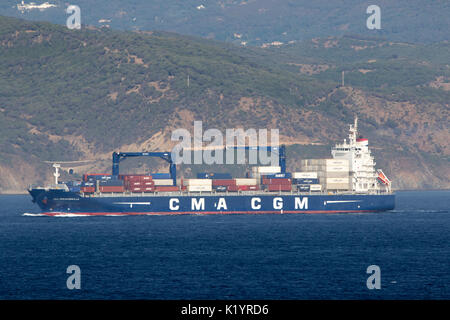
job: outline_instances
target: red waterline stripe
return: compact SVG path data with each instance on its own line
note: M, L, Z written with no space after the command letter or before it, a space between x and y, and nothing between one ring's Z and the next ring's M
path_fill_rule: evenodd
M358 213L371 212L375 212L378 210L324 210L320 211L314 210L307 210L303 211L283 211L282 213L279 211L225 211L218 212L216 211L209 211L195 212L189 211L185 212L181 211L167 212L47 212L41 213L48 216L67 215L85 215L96 216L113 215L117 216L134 215L177 215L200 214L206 214L210 215L215 214L219 215L220 214L283 214L315 214L338 213Z

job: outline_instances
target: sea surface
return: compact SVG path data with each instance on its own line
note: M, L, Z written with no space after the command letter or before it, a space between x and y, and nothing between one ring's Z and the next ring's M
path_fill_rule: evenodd
M0 195L0 299L450 299L450 191L397 192L396 209L390 212L354 214L278 215L215 215L94 217L55 217L39 216L39 210L26 195ZM366 285L369 265L377 265L380 269L381 289L369 290ZM66 268L71 265L79 265L81 289L68 290L66 283L69 275Z

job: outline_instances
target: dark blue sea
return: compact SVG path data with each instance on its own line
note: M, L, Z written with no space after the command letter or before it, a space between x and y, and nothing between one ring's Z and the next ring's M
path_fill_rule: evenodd
M39 211L26 195L0 195L0 299L450 299L450 191L415 192L397 192L396 211L381 213L296 215L217 215L92 217L49 217L36 215ZM65 282L69 276L66 272L68 265L78 265L81 271L81 289L68 290ZM369 290L366 285L367 269L372 264L380 267L381 289Z

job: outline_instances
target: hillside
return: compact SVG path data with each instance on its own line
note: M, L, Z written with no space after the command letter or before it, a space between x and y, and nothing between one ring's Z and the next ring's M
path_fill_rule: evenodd
M159 30L204 37L222 41L260 45L276 41L285 43L319 37L338 36L349 34L356 34L364 36L379 36L395 41L430 43L448 40L450 2L443 0L426 1L420 0L380 0L376 1L344 0L337 1L321 0L185 0L181 1L167 0L78 0L74 3L81 8L82 23L86 25L102 26L125 30ZM32 20L47 21L64 25L68 16L64 11L67 7L67 1L59 0L48 1L58 7L43 10L19 11L16 6L19 0L2 0L0 4L0 14ZM370 30L366 28L367 6L377 4L381 9L381 30ZM40 4L45 1L33 1Z
M350 37L317 39L279 48L248 48L164 32L124 32L91 28L75 31L56 25L0 17L0 159L0 192L22 191L28 184L51 179L51 170L44 160L59 160L94 159L99 160L76 169L78 173L84 170L109 171L112 150L167 150L173 145L169 135L176 128L191 128L194 120L202 120L204 129L215 128L278 128L283 142L288 143L289 167L295 169L297 157L323 156L328 153L329 145L346 137L348 124L356 113L361 118L361 132L369 138L379 165L393 178L396 188L450 188L450 155L449 133L450 69L448 62L449 43L445 42L426 46ZM342 70L346 70L346 87L338 87ZM136 162L136 166L164 165L150 161L150 163ZM199 168L186 168L185 175Z

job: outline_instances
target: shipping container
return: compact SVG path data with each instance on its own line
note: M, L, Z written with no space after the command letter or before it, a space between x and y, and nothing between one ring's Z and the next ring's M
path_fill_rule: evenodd
M122 186L100 186L99 189L100 192L109 193L121 193L125 191L125 188Z
M212 185L215 186L225 186L236 185L236 181L233 179L216 179L212 180Z
M311 185L310 186L310 191L314 192L315 191L321 191L322 189L322 185L318 184L313 184Z
M267 185L271 184L276 185L284 185L288 184L290 185L292 184L292 180L290 179L282 179L284 178L277 179L279 178L267 179L263 178L262 181L262 183Z
M295 172L293 173L292 174L292 178L297 179L317 179L318 177L317 172Z
M150 175L154 178L152 179L170 179L171 177L170 178L170 173L153 173Z
M320 172L319 174L319 178L323 180L327 178L347 178L350 176L350 172L346 171L348 172Z
M181 189L177 186L156 186L155 189L155 191L160 192L169 192L178 191Z
M84 174L83 177L83 181L88 181L105 180L109 180L112 178L111 174L97 173L91 173L87 174Z
M210 185L188 185L187 187L187 191L190 192L211 192L212 190L212 186Z
M310 185L306 184L299 184L301 185L297 185L297 190L301 192L309 192L310 190Z
M259 190L259 187L256 185L236 185L234 186L232 185L227 187L227 190L232 192L241 191L254 191Z
M341 190L343 191L348 190L350 189L349 184L343 183L329 183L331 184L327 184L326 187L327 190Z
M299 179L293 179L292 182L294 184L317 184L319 183L319 179L303 178Z
M232 179L232 178L231 174L227 173L217 173L211 172L213 173L197 173L197 179Z
M173 186L173 180L171 179L154 179L153 181L155 186Z
M324 171L329 172L349 172L350 170L348 165L344 166L340 165L327 165Z
M215 190L217 192L223 192L227 191L227 186L213 186L213 190Z
M99 185L102 186L122 186L124 185L124 181L122 180L107 180L103 181L99 181Z
M256 172L263 174L269 174L280 173L281 171L281 167L277 166L258 166L260 167L256 167Z
M125 181L133 182L144 181L149 181L153 180L152 176L144 175L125 175L121 178Z
M155 187L134 187L129 190L132 192L153 192L155 191Z
M81 191L85 193L94 193L95 191L95 187L87 186L83 186L85 187L81 187Z
M212 180L210 179L188 179L186 180L185 181L186 185L191 186L212 186Z
M256 185L257 183L257 179L253 178L236 178L235 180L234 178L236 186L247 185Z
M326 182L327 185L331 183L347 183L347 184L349 183L349 179L347 178L328 178L327 177Z
M271 192L276 191L292 191L292 185L290 184L268 184L267 186L267 190Z
M264 178L270 179L275 178L292 178L292 174L290 173L277 173L273 174L263 174Z

